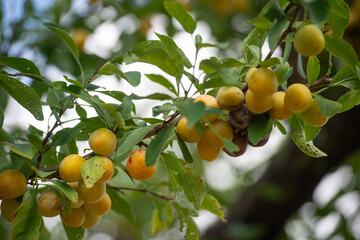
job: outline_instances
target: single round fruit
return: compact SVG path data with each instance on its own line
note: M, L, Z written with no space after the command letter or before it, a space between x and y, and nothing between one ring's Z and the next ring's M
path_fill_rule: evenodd
M112 177L114 172L114 165L112 161L109 158L102 156L101 157L105 164L105 171L102 176L97 182L102 183L108 182Z
M64 207L63 207L60 212L60 217L64 225L68 226L69 227L78 227L82 225L84 223L85 219L85 211L82 207L80 208L73 209L72 208L71 213Z
M78 190L79 196L80 197L86 202L84 203L94 203L98 201L104 196L106 189L106 184L104 183L100 183L96 182L92 187L88 188L86 186L84 182L85 181L80 181L78 186Z
M57 216L60 212L60 210L63 205L62 201L60 199L56 193L52 190L47 190L40 194L38 201L38 208L41 215L45 217L52 217Z
M84 205L84 209L89 213L93 215L103 215L110 210L111 206L111 201L110 197L106 192L105 194L102 199L101 199L95 203L85 203Z
M295 83L288 87L285 94L284 101L286 108L294 113L302 112L306 110L311 104L312 100L312 95L309 89L305 85L297 83Z
M240 88L236 87L221 87L218 92L216 98L219 104L222 109L230 110L234 110L240 107L244 101L244 94Z
M249 83L250 78L252 74L253 73L258 69L255 67L253 67L249 69L245 77L246 84L247 83Z
M5 199L11 199L16 198L24 194L26 190L27 186L27 181L24 175L24 174L17 170L13 169L8 169L10 170L6 170L0 174L0 196Z
M216 108L220 108L220 104L219 106L217 99L210 95L201 95L197 97L194 100L195 103L200 101L204 102L206 106L214 107ZM218 114L209 114L211 115L207 115L204 117L210 121L210 122L215 120L218 116Z
M233 131L231 126L225 121L221 119L214 120L216 121L211 122L212 127L208 126L206 127L205 132L206 139L209 144L215 148L222 148L224 147L224 143L222 139L217 135L216 131L224 138L230 141L232 141L233 137Z
M102 217L103 216L97 215L93 215L87 212L85 214L85 219L82 225L82 227L87 228L91 228L96 226L100 221Z
M323 49L325 45L325 40L323 34L320 29L319 29L314 25L308 25L301 27L296 33L294 39L294 47L297 52L304 56L313 56L317 55L322 52Z
M156 170L156 165L149 167L146 166L145 161L145 157L146 151L144 150L137 150L132 153L128 159L126 166L127 171L129 175L133 178L137 180L146 180L152 177L154 174Z
M68 201L70 204L72 209L81 207L82 205L83 207L84 201L80 196L78 192L78 188L79 182L73 182L71 183L66 183L70 186L78 193L78 199L77 203L73 203L71 200L66 197L65 197Z
M252 93L253 92L249 89L248 89L245 95L245 102L247 106L247 107L252 113L256 114L260 114L265 112L271 109L273 105L274 101L273 95L271 95L264 97L258 97Z
M248 140L247 133L244 134L244 132L240 132L235 134L234 135L232 142L238 146L239 148L239 150L235 152L229 152L225 147L224 151L230 156L234 157L238 157L242 155L246 152L247 148Z
M278 85L278 81L276 75L270 70L266 68L259 68L253 72L250 77L248 84L249 88L252 92L255 95L259 97L263 97L271 95L277 91Z
M277 92L275 93L274 94L274 104L270 112L272 118L278 120L282 120L289 119L293 114L294 113L287 109L284 102L285 92Z
M208 161L214 161L219 155L221 151L221 149L217 148L215 148L208 143L205 137L202 140L197 143L197 151L201 159Z
M248 140L248 144L253 147L259 147L263 146L269 141L270 135L270 134L260 139L257 144L253 144L250 140Z
M312 102L309 108L303 112L301 114L303 118L304 121L313 126L318 127L322 127L328 120L328 118L323 115L320 111L320 108L318 103L316 99L312 99Z
M187 118L184 117L180 119L180 120L177 124L176 128L179 136L183 141L190 143L194 143L199 141L203 138L204 134L204 132L199 134L195 132L197 131L196 130L195 126L193 126L190 128L189 129L186 125L188 121Z
M242 130L248 127L251 119L252 119L252 114L248 109L246 105L247 104L242 104L242 105L240 108L233 111L230 111L228 115L227 116L227 120L232 127L239 130Z
M59 172L60 176L64 181L69 182L74 182L82 180L81 170L82 166L85 161L85 159L79 155L75 154L71 154L64 158L61 162L59 166Z
M15 216L17 210L20 205L16 200L17 199L3 199L1 202L1 214L6 221L11 222L12 222Z
M116 136L113 132L108 129L104 128L100 128L92 133L89 138L89 143L90 147L95 154L104 156L108 156L113 153L116 149L117 145L117 140Z

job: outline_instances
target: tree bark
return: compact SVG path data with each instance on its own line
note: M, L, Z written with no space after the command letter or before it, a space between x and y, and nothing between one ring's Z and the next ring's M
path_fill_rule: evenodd
M360 129L359 125L360 113L360 108L356 107L351 110L335 116L328 121L317 138L317 146L329 155L319 159L309 157L300 151L292 141L282 152L270 159L271 163L262 177L254 184L243 191L237 201L235 205L231 207L227 216L228 224L219 223L210 229L205 233L204 239L220 239L224 240L247 239L267 239L265 240L278 239L284 232L284 226L287 220L296 213L299 208L307 201L311 201L313 191L323 177L328 173L334 170L345 162L346 158L359 148L359 141Z

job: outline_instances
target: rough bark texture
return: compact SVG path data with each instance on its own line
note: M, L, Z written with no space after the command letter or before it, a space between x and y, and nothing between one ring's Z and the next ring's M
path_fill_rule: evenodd
M241 239L278 239L283 232L284 225L289 218L307 201L311 200L313 191L324 175L336 169L339 165L343 164L347 157L357 150L360 146L358 141L360 133L359 121L360 117L360 108L357 107L349 111L335 116L323 127L322 131L318 137L317 146L328 154L328 157L318 159L307 157L292 143L281 153L271 159L271 163L266 171L259 181L242 192L240 197L227 216L228 224L219 223L207 231L204 238L207 239L222 239L226 240Z

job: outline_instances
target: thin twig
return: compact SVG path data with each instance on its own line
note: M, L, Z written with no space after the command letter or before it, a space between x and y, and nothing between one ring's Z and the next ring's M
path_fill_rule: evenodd
M162 124L154 126L153 128L149 130L149 131L143 139L145 139L155 135L170 124L174 123L176 120L176 119L180 114L180 112L176 111L169 119L164 121Z
M309 89L312 89L328 85L329 84L330 84L333 79L333 78L328 76L324 76L322 77L317 80L311 85L310 84Z
M167 196L154 192L150 191L146 189L142 189L127 187L119 187L107 184L107 188L114 189L118 191L126 190L140 192L149 194L163 199L169 201L174 200L174 198L172 197Z

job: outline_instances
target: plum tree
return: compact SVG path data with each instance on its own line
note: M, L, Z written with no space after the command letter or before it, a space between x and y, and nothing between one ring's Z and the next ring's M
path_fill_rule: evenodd
M11 199L16 198L24 194L26 190L27 186L27 181L24 175L24 174L17 170L13 169L9 169L7 170L6 170L0 174L0 196L5 199Z
M223 148L224 144L223 140L219 137L219 135L223 138L228 139L226 140L232 141L233 137L233 131L230 125L225 121L221 119L218 119L210 123L213 127L208 126L206 127L205 132L205 136L208 143L215 148Z
M270 70L266 68L258 68L249 76L248 85L252 93L258 97L264 97L269 96L273 94L277 91L278 85L278 81L276 75Z
M234 110L240 107L244 101L244 94L240 88L232 86L233 87L228 87L221 87L218 92L217 95L216 99L222 109L230 110Z
M106 192L103 197L98 201L94 203L92 203L86 202L84 205L84 210L93 215L103 215L110 210L111 206L111 201L110 197Z
M312 101L310 107L306 110L301 113L302 116L304 121L313 126L318 127L322 127L328 120L328 118L323 115L320 110L320 107L316 99L312 99Z
M49 189L40 194L38 201L38 208L41 215L45 217L54 217L58 215L59 215L61 207L64 205L58 196L54 191Z
M126 169L129 175L133 178L137 180L141 180L143 181L148 179L152 177L155 173L156 169L156 165L149 167L146 166L145 161L145 157L146 151L144 150L136 150L130 155L126 164Z
M304 56L313 56L317 55L323 51L325 44L325 40L323 34L320 29L319 29L314 25L310 24L302 27L296 32L294 39L294 47L296 51Z
M295 83L288 87L285 93L284 100L285 105L287 109L288 109L294 113L302 112L306 110L311 104L312 100L312 95L309 89L304 85L299 83Z
M204 134L203 132L198 134L196 131L195 125L190 128L189 129L186 125L188 121L186 117L184 117L180 119L180 120L177 124L176 128L179 136L183 141L190 143L195 143L199 141L203 138Z
M82 180L81 169L85 161L85 159L79 155L75 154L71 154L66 157L60 162L59 169L59 173L62 179L67 182L74 182Z
M94 153L103 156L108 156L114 152L117 146L117 140L116 136L113 132L108 129L104 128L102 128L95 131L90 135L89 139L89 143L90 147Z

